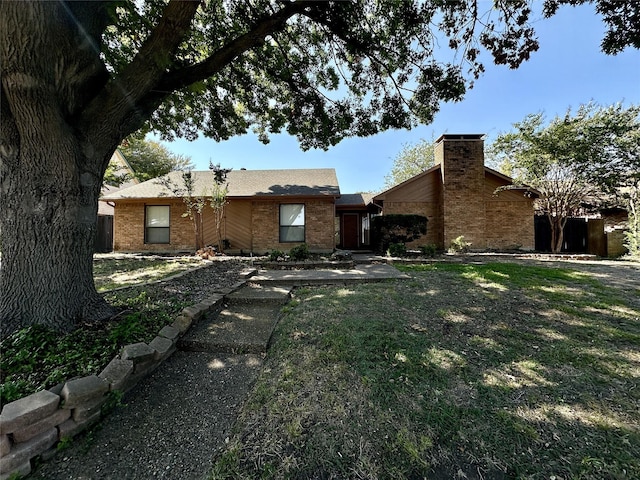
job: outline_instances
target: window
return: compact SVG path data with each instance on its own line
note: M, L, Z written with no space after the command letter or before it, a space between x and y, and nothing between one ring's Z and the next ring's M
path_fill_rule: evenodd
M145 243L150 244L166 244L170 243L169 225L170 221L170 206L146 206L145 225Z
M282 204L280 207L280 242L305 242L305 217L304 204Z

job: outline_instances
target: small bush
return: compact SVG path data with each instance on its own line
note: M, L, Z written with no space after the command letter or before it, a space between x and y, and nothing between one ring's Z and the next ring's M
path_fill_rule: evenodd
M292 248L289 253L292 260L297 261L302 261L306 260L310 257L310 253L308 247L306 243L301 244Z
M469 247L473 244L464 240L464 236L459 236L451 242L448 251L450 253L465 253L469 251Z
M373 217L371 222L371 245L374 250L379 253L383 253L387 251L390 245L396 243L409 243L418 239L427 233L427 218L419 215L394 214Z
M429 257L433 257L436 255L437 251L437 246L434 244L429 244L427 245L421 245L419 248L420 252L424 255Z
M392 243L389 247L387 253L389 256L394 257L401 257L405 256L407 252L406 245L403 243Z
M279 250L272 250L269 254L269 261L275 262L279 261L283 261L287 258L285 258L285 253Z

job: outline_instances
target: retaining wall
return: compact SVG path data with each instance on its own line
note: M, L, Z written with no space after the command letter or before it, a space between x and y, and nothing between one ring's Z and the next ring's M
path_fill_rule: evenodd
M172 324L163 327L149 344L138 343L125 346L100 374L72 379L49 390L44 390L4 405L0 415L0 480L5 480L14 475L26 475L31 473L34 460L38 459L47 460L55 454L58 442L72 437L94 425L124 393L129 391L167 359L176 349L177 342L190 328L206 315L219 313L225 296L243 286L247 280L242 280L228 288L219 290L198 304L185 308ZM241 278L249 278L256 270L241 272Z

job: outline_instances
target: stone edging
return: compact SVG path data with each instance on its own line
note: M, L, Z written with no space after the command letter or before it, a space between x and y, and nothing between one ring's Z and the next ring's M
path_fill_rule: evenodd
M49 390L43 390L4 405L0 417L0 480L6 480L15 475L28 475L32 470L32 463L38 456L45 461L56 453L56 444L60 441L71 438L100 421L105 405L115 392L126 393L164 362L176 349L177 341L203 317L211 313L217 314L221 310L225 296L243 287L248 279L257 272L254 268L240 273L241 280L230 287L219 290L199 303L183 309L171 325L164 326L150 344L138 343L124 346L119 354L99 374L69 380Z

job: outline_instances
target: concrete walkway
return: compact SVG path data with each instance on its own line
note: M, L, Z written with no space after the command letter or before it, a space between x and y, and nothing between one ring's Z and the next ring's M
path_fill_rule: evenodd
M30 478L53 480L96 479L205 479L211 471L214 459L224 447L240 409L261 370L270 339L282 307L289 299L293 286L378 281L407 277L388 264L358 265L352 270L330 270L258 271L245 286L225 297L226 307L218 314L201 320L180 340L178 351L125 397L123 406L115 410L100 426L42 465Z

